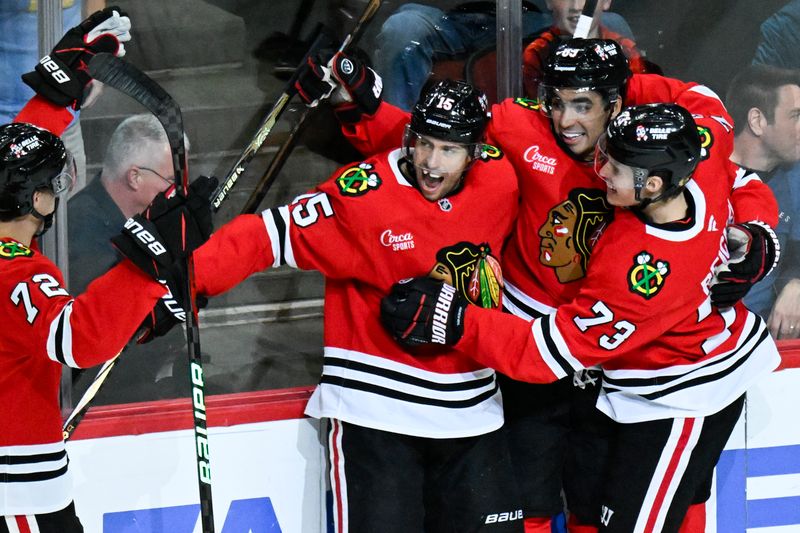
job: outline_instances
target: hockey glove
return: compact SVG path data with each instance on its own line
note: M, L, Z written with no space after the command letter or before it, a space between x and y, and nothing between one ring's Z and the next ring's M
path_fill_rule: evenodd
M322 54L308 57L305 65L303 65L294 86L302 101L309 107L316 107L323 100L329 97L333 91L338 87L337 82L331 76L331 71L326 65L328 61L321 59L326 56Z
M465 310L468 304L465 298L452 286L441 281L426 277L421 277L403 280L393 285L390 294L381 300L381 319L384 326L396 341L407 346L415 346L427 344L439 344L451 346L457 343L463 335L463 325Z
M33 71L22 75L23 81L33 89L36 93L59 106L73 106L77 111L83 103L85 88L93 81L88 72L88 63L95 54L105 52L121 57L125 54L124 42L131 40L130 30L131 26L130 19L117 7L108 7L93 14L77 26L69 30L56 45L49 55L42 58Z
M712 303L718 307L731 307L744 297L753 285L762 279L776 266L780 256L780 247L777 237L770 227L758 222L729 225L726 229L728 248L730 255L729 261L717 268L710 289Z
M339 120L343 123L351 124L360 121L363 115L371 116L376 112L380 104L383 85L381 77L361 61L355 58L340 52L333 56L328 66L332 75L347 95L348 102L338 105L334 110Z
M127 220L121 234L111 239L117 249L141 269L156 279L161 279L159 271L171 267L175 262L184 258L209 238L212 231L210 200L210 192L216 188L217 179L201 176L190 184L188 198L176 193L173 187L157 195L151 204L143 213L135 215Z

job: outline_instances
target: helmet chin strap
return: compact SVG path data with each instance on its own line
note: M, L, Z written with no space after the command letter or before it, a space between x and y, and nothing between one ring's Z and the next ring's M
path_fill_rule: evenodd
M40 237L46 233L49 230L53 223L55 213L57 210L59 202L59 198L57 196L55 199L55 205L53 210L50 214L45 215L37 211L35 207L31 208L31 214L36 218L43 222L41 229L37 231L34 235L34 237Z

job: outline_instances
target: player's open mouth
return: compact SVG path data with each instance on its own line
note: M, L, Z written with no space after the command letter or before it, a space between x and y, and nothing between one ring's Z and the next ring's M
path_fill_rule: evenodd
M421 173L421 184L425 189L434 190L441 186L445 176L431 173L423 170Z

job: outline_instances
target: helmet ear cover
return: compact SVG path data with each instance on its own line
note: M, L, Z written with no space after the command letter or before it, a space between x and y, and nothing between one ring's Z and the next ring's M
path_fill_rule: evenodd
M12 123L0 127L0 221L9 221L33 212L33 196L36 191L45 190L57 196L71 189L75 175L74 161L58 137L47 131L28 124Z

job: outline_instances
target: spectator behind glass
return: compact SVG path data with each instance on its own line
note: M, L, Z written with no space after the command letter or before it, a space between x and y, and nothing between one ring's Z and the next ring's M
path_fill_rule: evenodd
M778 200L781 214L780 222L776 230L782 245L782 260L776 269L750 292L745 301L752 309L768 319L771 331L779 339L791 339L800 338L800 225L797 220L800 215L800 164L778 166L769 183ZM800 0L792 0L761 24L761 39L756 49L752 63L791 69L800 69Z
M461 58L468 54L494 45L496 41L496 23L493 2L467 2L447 12L436 7L413 3L404 4L385 21L376 40L379 45L375 55L375 69L383 78L383 99L388 102L406 111L410 110L418 98L422 88L431 73L433 62L437 60ZM522 35L536 35L553 22L553 17L536 3L524 2L522 17ZM615 32L629 38L633 37L630 27L620 15L604 12L602 22ZM584 0L573 0L580 10Z
M545 30L532 42L525 49L523 53L523 81L525 94L530 100L538 97L537 91L544 61L552 50L561 42L572 37L575 31L580 14L584 4L584 0L546 0L547 8L551 11L553 18L553 25ZM598 38L615 40L621 45L625 54L629 61L629 65L633 73L641 73L648 72L643 57L636 47L636 43L631 38L611 30L604 24L598 24L595 20L590 29L588 38ZM605 12L611 7L612 0L600 0L596 9ZM604 23L614 14L603 14Z
M167 190L175 181L169 144L163 128L152 114L141 114L126 118L113 132L106 151L101 172L90 181L85 188L68 201L68 211L70 289L77 294L83 292L88 284L104 273L122 258L109 241L129 217L144 210L158 193ZM184 339L180 328L175 328L169 333L146 344L134 347L133 357L123 357L98 398L99 403L119 403L177 396L181 390L172 388L177 380L156 384L156 380L173 374L173 362L185 359L173 356L183 353ZM94 375L81 375L76 387L81 392Z

